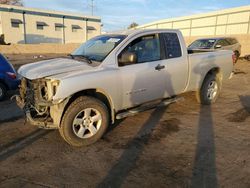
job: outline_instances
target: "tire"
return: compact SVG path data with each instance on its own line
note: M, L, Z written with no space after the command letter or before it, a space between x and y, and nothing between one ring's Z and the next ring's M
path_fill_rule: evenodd
M235 65L239 59L240 55L238 51L234 51L234 53L236 57L235 61L234 62Z
M5 85L1 83L0 84L0 101L4 100L7 94L7 90Z
M196 93L197 100L198 102L204 105L209 105L215 102L217 99L219 95L221 88L221 82L218 76L215 75L217 74L208 74L204 80L202 85L200 89L201 90Z
M73 146L80 147L89 145L94 143L98 141L103 135L106 131L109 123L109 115L107 107L99 100L95 98L86 96L83 96L78 98L70 104L64 115L62 119L61 125L59 129L60 134L67 143Z

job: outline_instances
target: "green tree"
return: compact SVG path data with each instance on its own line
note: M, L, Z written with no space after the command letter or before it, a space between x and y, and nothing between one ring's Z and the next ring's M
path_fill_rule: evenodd
M23 4L22 0L0 0L0 4L4 4L11 5L23 6Z
M135 22L131 23L128 27L128 29L131 29L136 27L140 24L138 24Z

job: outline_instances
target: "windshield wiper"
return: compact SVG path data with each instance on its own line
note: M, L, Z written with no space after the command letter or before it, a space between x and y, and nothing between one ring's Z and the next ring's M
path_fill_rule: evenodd
M86 63L92 64L92 60L90 59L86 56L82 55L78 55L68 54L68 56L69 56L73 59L80 57L80 58L85 60L88 62Z

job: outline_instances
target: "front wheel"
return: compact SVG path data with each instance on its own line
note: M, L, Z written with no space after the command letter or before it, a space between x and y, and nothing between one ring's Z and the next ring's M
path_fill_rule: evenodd
M204 105L209 105L215 102L219 95L221 88L221 82L219 78L219 77L214 74L211 74L207 75L204 81L200 90L200 91L197 92L197 98L198 102L199 102Z
M109 121L109 114L106 106L99 100L92 97L83 96L78 98L69 106L64 115L62 121L59 131L64 140L68 143L73 146L77 146L77 147L89 145L94 143L100 139L103 135L108 127Z

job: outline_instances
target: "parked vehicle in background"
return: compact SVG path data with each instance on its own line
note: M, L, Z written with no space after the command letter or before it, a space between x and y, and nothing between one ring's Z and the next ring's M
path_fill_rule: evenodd
M13 66L9 63L7 59L4 55L0 54L0 101L4 99L6 96L8 90L14 90L18 89L18 85L20 84L20 79L18 79L17 74Z
M233 66L233 52L228 50L203 52L202 51L194 52L187 50L184 39L180 31L176 30L131 30L119 33L102 35L91 39L82 45L67 58L60 58L24 65L17 71L23 77L20 89L20 96L17 96L17 104L24 109L28 120L33 124L46 129L58 129L65 141L74 146L80 146L92 144L102 137L108 126L116 120L130 116L147 109L160 105L166 105L176 100L176 95L191 91L197 91L197 101L207 106L215 102L220 92L223 80L231 77Z
M207 38L199 39L190 44L188 47L189 50L194 50L198 49L209 50L209 49L214 50L231 50L233 51L235 55L235 59L234 63L236 63L241 54L241 45L236 38L230 37L221 37L219 38Z

